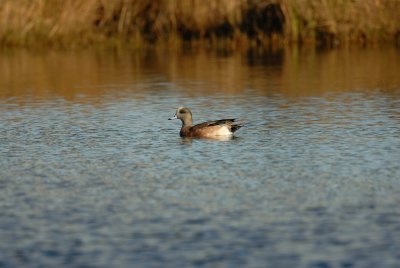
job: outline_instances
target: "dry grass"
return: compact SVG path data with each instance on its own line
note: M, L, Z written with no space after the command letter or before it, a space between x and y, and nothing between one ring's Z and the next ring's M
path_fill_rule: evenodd
M0 42L4 45L13 45L28 46L39 44L69 46L124 42L139 47L160 44L179 47L185 43L201 43L208 46L222 46L232 48L255 46L265 47L278 46L289 43L336 44L355 42L371 42L400 39L400 0L262 0L258 1L246 0L77 0L62 1L58 0L2 0L0 4Z

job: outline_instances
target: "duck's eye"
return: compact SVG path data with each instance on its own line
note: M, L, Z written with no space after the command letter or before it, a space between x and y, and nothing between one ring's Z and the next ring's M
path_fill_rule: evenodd
M187 111L185 110L180 110L179 113L182 114L187 113Z

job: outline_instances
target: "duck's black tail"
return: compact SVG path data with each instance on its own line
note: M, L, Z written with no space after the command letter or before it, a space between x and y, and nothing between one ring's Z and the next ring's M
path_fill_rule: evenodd
M231 132L233 133L239 129L244 125L239 123L235 123L231 125Z

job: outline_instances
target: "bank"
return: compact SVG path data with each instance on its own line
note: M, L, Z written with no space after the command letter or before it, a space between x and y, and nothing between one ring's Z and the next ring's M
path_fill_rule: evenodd
M306 45L339 46L351 44L368 44L384 42L400 43L400 0L311 0L307 1L273 0L152 0L71 0L67 1L51 0L34 0L28 1L2 0L0 4L0 44L4 46L51 46L74 47L124 44L138 49L153 46L165 46L177 48L192 46L218 47L236 49L252 47L272 48L295 44Z

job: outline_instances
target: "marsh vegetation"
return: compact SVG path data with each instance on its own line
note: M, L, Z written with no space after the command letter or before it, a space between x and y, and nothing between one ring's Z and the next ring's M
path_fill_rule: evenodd
M117 0L113 1L101 0L72 0L68 1L48 0L5 0L0 2L0 41L3 46L24 46L47 45L73 47L75 46L127 44L135 48L154 46L166 46L180 49L185 44L208 47L238 48L259 47L277 47L292 43L308 44L339 45L353 43L368 43L382 41L400 42L400 2L395 0L357 0L353 1L337 0L313 0L309 1L269 0L260 1L244 0L220 0L216 1L208 0Z

